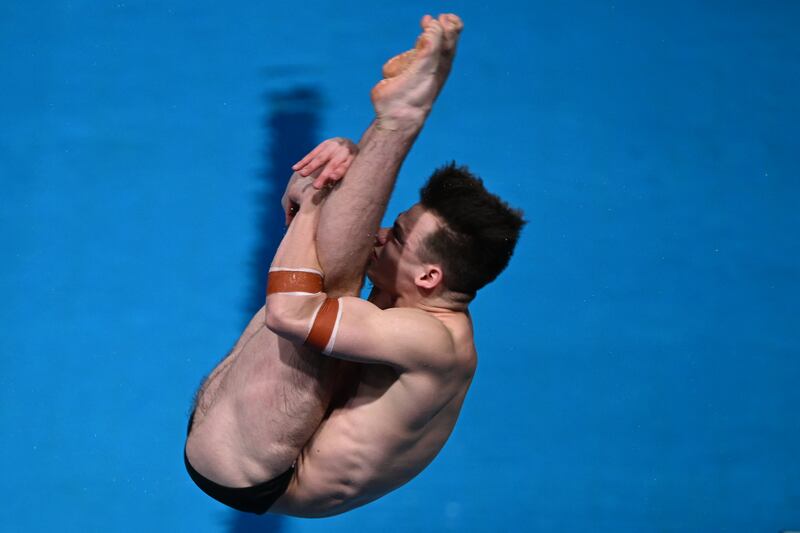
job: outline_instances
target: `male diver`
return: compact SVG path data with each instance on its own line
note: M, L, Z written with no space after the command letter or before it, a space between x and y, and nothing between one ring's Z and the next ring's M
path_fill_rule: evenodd
M478 289L496 277L509 260L522 225L521 214L487 192L481 182L464 169L450 165L437 170L422 191L420 202L399 216L393 228L376 231L401 164L422 127L448 75L462 23L454 14L423 18L416 48L385 63L384 77L371 92L376 117L357 147L340 139L325 142L296 165L284 198L289 227L269 270L267 303L253 318L230 353L211 374L198 393L185 448L185 464L192 478L207 494L236 509L260 514L267 511L298 516L329 516L368 503L411 479L434 458L452 431L477 363L467 305ZM357 298L366 266L374 287L369 301ZM332 192L315 188L344 177Z

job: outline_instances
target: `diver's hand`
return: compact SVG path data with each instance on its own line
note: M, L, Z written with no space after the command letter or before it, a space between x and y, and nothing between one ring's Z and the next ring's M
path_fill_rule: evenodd
M287 228L302 207L306 211L312 211L320 208L325 198L331 189L327 187L320 189L314 188L313 183L319 176L320 168L309 176L303 176L296 172L292 174L282 197L281 202L285 216L285 223Z
M292 167L294 171L302 176L306 177L322 168L313 182L313 187L319 189L337 182L344 176L358 152L358 147L350 140L340 137L336 137L322 142L307 155Z

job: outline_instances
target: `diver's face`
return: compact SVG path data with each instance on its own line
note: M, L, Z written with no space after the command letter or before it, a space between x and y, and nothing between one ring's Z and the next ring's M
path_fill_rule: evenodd
M377 288L396 296L414 288L414 278L424 271L424 264L419 258L419 253L425 238L439 227L439 219L419 204L415 205L399 215L391 228L382 228L379 232L367 272L368 277Z

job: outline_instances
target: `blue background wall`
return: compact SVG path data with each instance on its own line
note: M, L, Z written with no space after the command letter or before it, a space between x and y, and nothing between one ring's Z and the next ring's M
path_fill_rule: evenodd
M770 531L800 527L799 200L800 3L792 2L402 2L241 2L227 8L218 2L4 2L0 3L0 251L0 426L3 432L0 531L387 531ZM343 135L357 138L372 116L367 94L385 59L413 44L422 13L459 12L467 23L454 73L403 171L389 217L413 202L419 185L434 167L452 158L470 165L494 190L525 210L530 221L511 266L474 304L480 365L460 422L439 458L413 482L367 507L326 521L250 517L222 507L195 488L182 468L181 453L189 400L201 379L228 350L262 297L263 269L281 233L278 200L291 163L324 137Z

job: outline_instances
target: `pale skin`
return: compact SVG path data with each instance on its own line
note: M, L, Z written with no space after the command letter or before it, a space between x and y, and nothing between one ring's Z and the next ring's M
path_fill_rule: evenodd
M477 364L471 321L465 305L443 288L442 266L423 262L418 255L424 238L441 225L438 217L417 204L399 216L393 228L384 230L368 272L376 288L369 302L355 297L339 297L342 314L330 357L362 363L355 390L326 417L298 459L296 473L286 493L271 511L310 518L338 514L369 502L412 479L436 456L454 427ZM313 242L321 208L311 195L302 204L273 262L274 267L320 269ZM268 297L267 326L278 334L297 343L303 342L315 312L327 295L323 294L302 296L275 294ZM385 309L375 305L382 300Z
M379 379L391 390L408 386L407 371L398 372L394 354L384 354L384 365L364 365L362 378L356 383L345 379L355 367L341 363L338 358L324 357L272 332L265 326L269 316L263 307L253 318L227 358L213 371L199 392L194 422L186 447L187 456L198 473L229 488L251 486L283 474L297 459L297 470L288 490L271 511L306 516L335 514L375 498L408 480L431 460L451 429L469 380L465 377L461 387L448 387L430 407L430 418L425 429L416 427L423 421L398 420L398 429L412 427L418 431L413 453L406 453L407 465L390 476L381 457L399 442L386 442L379 434L363 435L359 445L366 454L356 470L342 468L359 454L344 447L335 467L336 448L348 445L346 432L334 435L343 413L351 412L349 423L358 423L364 400L374 393ZM413 58L393 67L387 63L390 77L378 83L371 94L377 117L357 146L337 141L338 149L324 149L298 164L287 191L286 208L302 199L301 212L292 223L280 250L289 250L287 240L310 243L320 267L326 272L325 289L331 295L356 295L376 238L375 232L393 186L399 167L417 136L448 74L461 24L456 16L444 15L436 19L426 16ZM463 311L451 311L431 305L440 301L434 290L428 299L413 304L431 307L430 311L399 309L396 316L413 311L412 324L420 321L416 313L428 313L426 327L439 331L442 345L467 337L469 321ZM322 203L316 203L295 192L308 186L304 176L312 176L320 188L343 177L347 176ZM357 386L359 392L322 422L336 386ZM409 232L424 230L425 216L408 226ZM391 298L402 307L413 301L399 293ZM372 362L356 351L344 359ZM388 403L373 421L394 413ZM344 334L345 347L357 342L349 332ZM453 349L448 361L458 360L463 350ZM342 488L359 486L352 494ZM303 231L311 219L314 229ZM283 332L290 339L298 340L291 333ZM287 210L287 222L294 214ZM464 374L472 376L466 364ZM394 449L392 463L399 456Z

